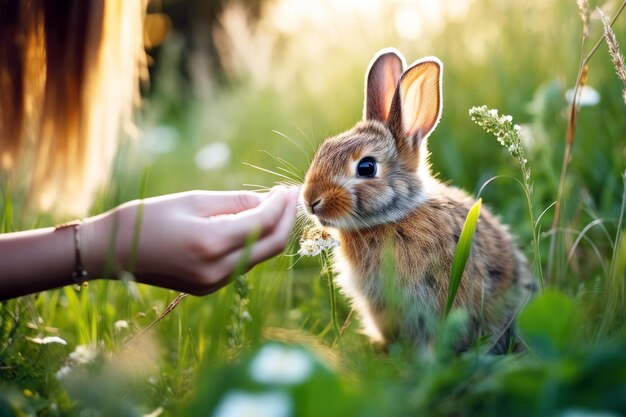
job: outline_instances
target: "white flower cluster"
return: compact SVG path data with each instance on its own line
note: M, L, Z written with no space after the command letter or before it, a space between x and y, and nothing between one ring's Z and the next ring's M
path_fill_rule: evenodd
M316 228L312 228L305 231L301 240L300 241L300 247L298 254L302 256L308 256L310 257L319 255L322 252L326 250L331 250L339 246L339 242L327 232Z
M124 330L129 328L129 323L125 320L119 320L114 323L114 328L116 332L120 332Z
M61 379L70 373L72 369L78 366L88 364L94 362L98 355L99 351L98 345L94 344L88 345L78 345L74 351L70 353L65 366L62 367L56 374L57 379Z
M314 373L316 361L313 356L304 349L275 343L269 343L261 348L249 364L249 374L252 380L260 384L266 385L269 390L265 391L250 392L239 390L232 390L224 396L213 413L212 417L286 417L294 415L294 406L289 387L307 382ZM287 389L279 391L280 385Z
M518 160L524 176L524 180L527 184L530 180L530 169L527 165L527 160L524 155L524 150L520 133L522 127L514 123L511 115L499 115L497 109L488 109L485 105L478 107L473 107L468 111L472 121L479 125L486 131L495 135L500 144L508 149L512 156Z

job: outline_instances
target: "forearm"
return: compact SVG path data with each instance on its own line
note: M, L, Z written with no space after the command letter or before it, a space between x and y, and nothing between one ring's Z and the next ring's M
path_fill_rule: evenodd
M76 271L76 244L74 227L40 229L14 233L0 234L0 300L3 300L41 291L73 284L72 274ZM126 210L126 216L118 216L119 212L113 211L84 220L79 229L79 251L83 268L89 274L85 279L104 278L115 278L115 272L128 266L129 241L133 231L136 213L135 205L130 204Z
M72 284L72 273L76 270L77 248L88 279L116 279L121 271L132 272L139 282L196 294L205 294L220 288L240 265L242 257L248 258L246 269L278 253L284 248L295 219L297 189L279 188L264 196L248 192L191 192L168 195L127 203L101 215L85 219L79 228L79 248L75 239L75 227L43 229L0 235L0 300ZM260 229L259 239L248 248L250 234Z
M0 300L3 300L35 292L67 285L72 283L72 276L75 266L75 252L74 231L72 227L58 229L48 228L14 233L0 234Z

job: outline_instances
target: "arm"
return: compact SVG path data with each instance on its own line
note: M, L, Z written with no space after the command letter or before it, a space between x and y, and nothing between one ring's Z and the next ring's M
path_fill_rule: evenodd
M74 233L73 228L64 228L56 230L52 228L41 229L0 235L0 300L62 286L72 283L71 277L75 264Z
M280 187L265 195L248 192L192 192L175 194L127 203L108 212L85 220L80 229L81 255L85 270L89 273L88 279L101 278L115 279L119 270L127 270L134 265L135 278L141 282L195 294L210 293L225 285L242 257L248 236L256 230L261 233L250 249L250 254L245 270L278 253L284 248L294 223L297 190ZM74 228L44 229L0 235L0 300L70 284L75 265ZM135 238L138 246L133 248Z

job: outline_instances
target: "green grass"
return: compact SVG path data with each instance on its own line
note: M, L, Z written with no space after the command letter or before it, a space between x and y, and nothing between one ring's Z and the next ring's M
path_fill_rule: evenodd
M227 85L214 85L206 96L195 94L179 75L175 38L166 42L140 122L145 132L166 124L174 129L177 144L171 153L151 155L130 143L118 156L110 186L101 193L93 208L94 214L134 198L190 189L238 189L249 183L265 187L284 179L243 164L248 163L301 180L317 143L328 135L343 131L360 118L364 69L377 48L394 45L410 60L436 54L444 63L444 109L441 123L429 140L433 166L439 177L476 194L510 226L526 255L545 271L545 289L521 314L517 324L527 352L494 357L473 349L461 355L453 354L454 341L469 323L462 311L452 310L433 349L415 350L398 342L382 352L359 333L359 323L318 259L290 257L280 256L254 268L239 286L231 285L208 297L187 297L149 332L124 349L128 340L158 318L178 293L133 283L96 281L77 293L71 287L0 303L0 415L91 415L140 416L162 407L163 415L211 416L234 393L278 393L273 403L288 403L293 415L364 416L575 416L573 409L626 415L626 236L624 229L626 106L605 45L590 59L588 83L602 95L599 105L580 108L568 171L564 182L560 225L551 259L549 247L567 126L566 89L574 86L580 60L581 25L575 1L519 2L475 0L464 17L450 19L443 30L428 26L418 40L400 38L394 30L395 6L372 18L356 13L328 15L320 22L336 30L304 24L288 35L275 29L270 18L247 27L260 42L245 50L245 33L232 32L236 55L250 59L234 61ZM519 165L493 137L471 122L467 109L484 104L512 116L533 138L524 145L533 181L520 189ZM276 342L309 370L295 383L259 381L250 371L256 360ZM27 212L22 194L3 183L0 203L2 232L55 224L48 214ZM232 156L224 167L202 172L193 161L199 148L216 140L228 144ZM98 346L104 354L60 379L55 376L78 345ZM626 43L626 19L623 15L614 25L618 40ZM34 343L32 337L60 336L68 345ZM590 41L600 37L600 22L592 21ZM272 53L265 54L262 40L270 40ZM239 307L245 297L250 321ZM296 253L293 244L285 255ZM545 269L550 259L555 268Z
M470 209L462 229L451 266L450 279L450 284L445 312L445 317L449 314L453 305L465 268L467 260L469 256L477 223L480 215L480 211L482 200L478 199Z

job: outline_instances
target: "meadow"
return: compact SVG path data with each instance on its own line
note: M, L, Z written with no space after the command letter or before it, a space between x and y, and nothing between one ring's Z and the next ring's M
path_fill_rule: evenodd
M336 290L326 257L298 257L299 230L283 254L262 264L210 297L186 297L166 316L162 314L179 293L134 283L130 272L123 282L96 281L78 292L69 287L0 303L0 415L163 416L568 416L626 416L626 239L624 221L626 194L626 85L618 76L604 40L582 70L581 61L602 37L603 27L596 5L610 18L621 12L625 2L591 3L587 35L575 1L510 2L501 0L389 1L284 0L267 3L253 20L246 12L245 3L228 2L213 33L226 70L223 77L214 77L197 61L187 61L175 27L161 46L137 121L142 135L126 141L118 156L110 183L101 193L91 212L99 213L127 200L191 189L263 189L284 181L301 182L317 145L327 136L346 130L361 118L364 74L372 55L383 47L394 46L411 61L432 54L444 62L444 116L429 141L433 170L444 180L477 195L508 225L545 285L521 314L517 324L525 351L493 357L480 342L462 354L454 354L454 342L468 321L463 311L452 310L431 347L416 350L398 341L382 353L359 332L359 324L346 299ZM526 189L517 158L470 119L469 108L485 105L511 117L521 128L521 139L531 176ZM26 212L21 194L1 188L1 232L55 224L50 214ZM573 120L568 96L579 78L586 87ZM626 43L626 17L622 12L613 25L617 40ZM564 155L569 152L566 173L562 173ZM556 200L561 211L555 222Z

